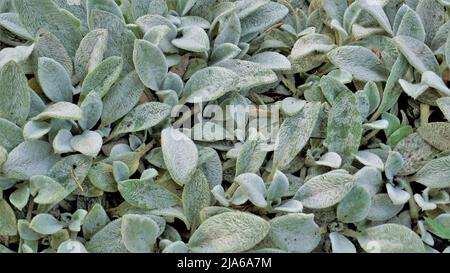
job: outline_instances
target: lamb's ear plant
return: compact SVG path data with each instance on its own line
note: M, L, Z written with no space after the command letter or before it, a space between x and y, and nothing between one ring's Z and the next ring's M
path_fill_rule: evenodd
M450 248L450 7L448 0L341 0L227 0L223 1L147 0L0 0L0 252L93 253L135 252L178 253L201 252L448 252Z

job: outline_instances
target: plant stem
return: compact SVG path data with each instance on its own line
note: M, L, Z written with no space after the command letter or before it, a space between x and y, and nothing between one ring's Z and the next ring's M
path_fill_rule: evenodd
M343 228L345 229L341 232L342 234L342 235L352 238L357 238L359 235L359 233L353 230L348 228Z
M405 181L404 185L406 190L410 195L409 204L410 210L410 214L411 218L414 223L418 223L417 222L419 218L419 209L416 203L415 203L413 195L415 195L414 194L409 181L405 180Z
M32 217L32 213L34 205L34 201L32 200L31 200L28 205L26 218L28 222L31 222Z
M362 143L363 145L367 145L370 140L371 139L377 135L380 131L381 130L377 129L372 131L363 138Z
M270 183L273 179L274 176L278 169L278 166L274 165L273 165L270 173L267 178L267 181Z
M227 190L225 194L228 198L231 198L239 186L240 185L236 182L233 182L232 184Z
M319 230L319 234L324 235L322 234L327 234L328 232L328 230L327 225L322 225L324 226L321 226Z
M422 104L424 103L420 104L420 125L423 126L427 124L428 124L428 122L430 114L430 106L427 104Z

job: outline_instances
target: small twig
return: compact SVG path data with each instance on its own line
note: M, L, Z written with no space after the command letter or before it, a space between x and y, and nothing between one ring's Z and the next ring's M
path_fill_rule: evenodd
M367 145L370 140L371 139L377 135L380 131L381 130L377 129L372 131L368 134L362 139L362 143L363 145Z
M376 121L382 114L383 113L379 111L379 108L372 116L369 121L370 122Z
M80 182L77 178L75 174L73 169L71 169L70 174L72 179L75 180L75 181L80 189L82 193L83 191L84 193L84 190Z
M118 136L111 135L107 137L103 142L103 144L106 144L112 140L116 137Z
M279 27L283 25L283 23L281 22L279 23L278 23L272 26L265 31L267 33L273 30L274 29Z
M450 206L442 204L439 204L438 207L439 208L447 213L450 213Z
M357 238L359 235L359 233L353 230L348 228L344 228L341 233L342 233L342 235L352 238Z
M140 151L138 152L143 155L144 155L152 149L156 143L154 139L152 140Z

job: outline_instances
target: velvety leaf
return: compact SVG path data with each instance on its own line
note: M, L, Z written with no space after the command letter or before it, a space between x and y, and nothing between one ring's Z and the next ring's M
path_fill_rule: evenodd
M241 36L241 23L239 18L237 14L235 13L231 13L228 17L223 20L220 25L220 30L215 40L214 45L216 49L219 45L221 45L227 43L233 44L236 45L238 44Z
M197 167L198 159L198 151L193 141L177 130L172 128L167 128L161 132L161 145L165 164L173 180L180 185L183 185L189 182Z
M73 67L72 58L69 54L64 45L58 37L45 28L39 28L36 34L34 49L33 53L30 60L34 66L35 71L38 66L38 59L42 57L50 58L56 61L62 65L66 70L69 75L73 75Z
M211 196L208 181L206 177L201 170L197 170L193 177L189 182L184 185L182 197L183 208L186 216L190 224L191 229L195 230L200 224L200 211L204 208L210 205L210 198Z
M439 150L444 151L450 150L450 124L445 122L436 122L432 123L428 123L418 128L417 132L424 140L435 148Z
M163 53L158 47L151 43L144 40L136 40L134 46L133 60L135 65L136 71L142 81L144 85L154 90L160 90L160 89L168 71L168 67Z
M90 238L110 222L109 218L104 209L101 205L97 203L90 209L88 213L84 219L84 222L82 226L82 229L84 237L89 240Z
M58 253L88 253L86 249L82 243L78 241L74 240L70 240L62 242L58 247L57 252Z
M297 200L289 200L274 208L273 210L277 212L292 213L299 213L303 211L303 206L301 202Z
M356 223L361 221L365 219L369 212L371 204L371 196L367 190L362 186L356 185L345 197L339 204L337 207L337 216L338 220L344 223Z
M186 15L189 11L195 4L198 1L196 0L185 0L181 1L178 1L177 4L177 12L178 10L181 15Z
M258 33L263 31L270 26L280 21L288 14L288 10L285 6L275 2L270 2L258 8L254 11L245 16L241 12L241 27L242 29L241 36L244 36L250 34Z
M263 240L268 233L271 225L265 220L252 214L240 212L226 212L209 218L204 222L198 228L191 237L188 244L191 250L195 252L223 252L227 253L232 252L242 252L250 249Z
M429 45L431 44L432 40L435 36L440 26L444 24L446 20L446 13L444 8L438 0L432 0L428 1L424 0L420 0L417 5L416 10L420 17L422 21L425 28L426 36L425 43Z
M291 252L310 252L317 247L321 239L318 225L314 221L314 214L288 214L288 215L277 217L271 221L271 227L268 235L271 240L278 248Z
M57 103L49 105L44 111L32 119L33 120L46 120L51 119L72 120L79 120L81 119L83 114L81 109L76 105L68 102L57 102Z
M273 201L280 200L288 191L289 187L289 183L288 179L285 174L279 171L277 171L274 176L267 190L267 200Z
M58 102L63 101L72 102L73 89L70 77L63 66L54 60L46 57L41 57L38 61L38 74L39 82L46 96L54 102Z
M450 122L450 97L443 97L438 99L437 98L436 102L439 108L444 115L448 122L449 120Z
M221 97L227 93L231 91L236 87L236 83L235 79L237 75L231 70L225 68L219 67L210 67L198 71L192 76L186 84L183 91L183 95L186 99L187 102L205 102L217 99Z
M130 111L114 129L110 136L115 136L126 133L142 131L146 130L152 127L157 125L170 116L171 109L169 105L157 102L149 102L140 105Z
M0 235L5 236L15 236L17 233L17 221L14 212L8 203L4 199L0 199L0 218L2 219L0 222Z
M80 31L80 21L70 13L61 9L51 0L14 0L14 6L24 27L33 35L41 28L45 28L55 35L63 44L70 56L74 56L77 48L82 38L82 35Z
M394 176L398 174L401 170L403 168L404 162L402 155L399 152L395 151L390 151L385 164L385 174L388 179L392 180Z
M333 232L329 234L333 254L334 253L356 253L356 249L352 242L351 241L341 234L336 232Z
M93 157L96 157L101 150L103 142L101 135L96 132L92 131L86 131L81 134L82 135L74 136L70 141L70 143L73 149L85 155Z
M51 126L49 123L40 121L30 121L25 124L23 131L23 136L25 140L35 140L39 139L45 135L51 130Z
M405 7L407 7L407 11L404 14L398 27L398 29L396 35L407 36L412 37L423 42L425 41L426 35L424 26L421 19L417 13L412 9L410 8L405 5Z
M59 161L49 170L48 176L60 183L66 190L68 193L73 192L76 188L83 187L82 185L86 177L91 166L93 161L91 157L83 155L78 154L64 157Z
M61 184L49 177L40 175L30 177L30 182L31 194L35 195L34 202L38 204L47 204L49 205L57 203L64 199L69 193Z
M27 80L19 65L13 61L10 61L0 69L0 117L8 120L19 125L23 125L25 122L30 110L31 100Z
M412 66L420 72L423 73L426 71L432 71L438 74L439 68L438 63L432 52L428 47L428 46L421 41L411 37L407 36L395 36L394 41L398 47L399 50L405 57Z
M30 223L30 228L36 232L47 235L50 235L55 233L63 228L63 225L55 218L51 215L46 213L42 213L35 216Z
M435 89L446 96L450 96L450 90L446 85L442 78L433 72L431 71L425 71L422 75L422 83L427 85Z
M104 56L106 58L113 56L121 56L123 59L123 69L122 73L129 73L134 69L133 60L133 46L136 36L126 26L122 19L111 13L97 9L93 9L88 16L90 30L99 29L106 29L108 33L107 47Z
M381 158L377 155L373 153L366 151L358 151L355 155L355 157L358 161L366 166L373 167L374 167L380 170L380 171L384 171L384 164Z
M393 34L390 22L386 14L383 9L382 5L379 2L371 0L360 0L360 7L365 11L375 18L375 19L379 24L387 33L391 35Z
M255 206L264 208L268 205L265 199L266 190L263 179L256 174L250 173L244 173L235 178L235 180L240 186L241 190Z
M449 177L450 169L450 155L445 157L438 158L430 161L424 166L414 175L413 180L426 186L432 188L446 188L450 186L450 175Z
M104 97L121 74L123 65L123 61L121 57L114 56L106 59L98 65L96 67L93 71L88 74L83 82L82 86L81 93L80 92L82 98L86 97L90 93L97 93L100 97Z
M29 58L34 50L35 44L33 44L29 46L22 46L3 48L5 49L0 50L0 68L1 68L6 64L11 61L13 61L19 64L21 64L26 63L26 62ZM0 15L0 16L5 15L5 13L1 14Z
M122 181L128 180L130 176L130 172L128 166L124 163L120 161L114 161L113 164L113 176L116 182L118 183Z
M205 175L209 185L209 188L212 189L217 185L221 184L223 180L223 171L222 162L220 157L217 151L212 148L204 148L199 150L199 160L198 167L203 173Z
M124 199L129 203L134 206L141 208L150 209L161 209L170 207L175 205L180 202L179 198L174 194L152 181L140 180L127 180L119 183L118 187L119 191Z
M284 56L278 53L274 52L264 52L262 53L256 54L252 56L253 57L249 59L249 61L261 64L274 71L286 71L291 69L291 65L289 60Z
M85 218L88 212L86 210L82 209L78 209L73 213L68 226L69 230L73 232L77 232L81 231L81 226L83 225L84 221Z
M34 231L30 228L30 224L27 220L19 219L18 222L17 226L19 234L19 235L21 238L22 239L31 241L38 240L44 236L43 234L40 234Z
M126 247L130 252L139 253L146 253L153 252L154 245L156 242L159 230L158 225L150 217L139 215L129 214L122 217L121 231L123 242Z
M308 143L319 116L321 107L321 104L317 103L309 103L296 115L286 118L282 124L278 134L274 156L273 165L282 168L286 167L303 148Z
M121 231L122 217L111 222L104 227L94 235L91 239L86 245L87 251L95 253L124 253L128 252L125 246L123 241Z
M326 98L329 104L333 106L335 103L336 97L341 93L346 91L350 91L345 85L330 75L325 75L327 76L323 76L320 80L320 87L324 97Z
M378 194L372 197L372 204L370 208L369 212L366 218L373 221L385 221L390 219L399 213L403 209L403 205L394 205L388 194L382 194Z
M89 179L92 184L96 187L106 192L116 192L117 190L117 184L113 176L113 168L110 164L104 163L96 163L98 164L94 164L88 174Z
M304 185L301 186L294 199L301 201L304 206L309 208L318 209L330 207L338 203L350 192L353 187L355 182L353 176L344 170L337 170L316 176L307 181Z
M228 60L216 65L232 70L238 76L237 81L234 86L234 90L242 92L245 92L252 88L269 84L276 82L278 79L275 73L271 70L260 64L255 63L247 61L237 60Z
M298 72L306 72L315 68L321 65L327 58L326 54L335 47L335 46L329 37L321 34L310 34L299 38L294 45L291 52L290 56L288 57L291 62L293 71Z
M402 188L392 186L390 183L387 183L386 186L387 192L394 205L403 205L407 203L410 200L411 196L407 191L400 189Z
M103 105L102 101L100 97L97 93L89 93L83 101L80 106L83 113L82 119L78 122L80 126L83 130L88 130L93 128L97 123L100 119L103 109Z
M105 29L95 29L88 33L81 41L74 58L74 65L75 75L78 80L83 80L87 74L93 71L102 61L107 47L108 31Z
M333 64L342 69L351 73L355 79L363 81L386 81L388 73L386 69L382 64L380 60L377 55L370 50L366 48L358 46L344 46L336 48L328 53L328 57Z
M111 0L87 0L86 2L87 14L90 14L92 10L96 9L108 12L115 15L116 16L122 20L124 20L122 12L119 6L115 1Z
M424 252L424 246L420 237L411 230L406 227L396 224L385 224L369 228L362 232L358 237L358 242L365 251L372 253L403 253Z
M395 147L395 151L397 151L402 155L404 162L403 168L399 173L399 175L409 175L413 174L426 164L430 160L432 159L435 154L439 151L429 144L417 133L413 133L400 141Z
M59 157L53 154L50 144L43 141L36 140L32 141L25 141L12 150L9 155L7 160L3 165L3 173L9 177L24 180L26 180L35 175L46 175L52 166L58 161Z
M344 164L349 164L352 160L353 154L358 151L362 134L361 116L356 101L356 97L349 90L341 93L336 97L335 104L332 108L328 116L327 137L325 142L329 152L336 152L341 156Z
M341 164L342 164L342 160L339 154L333 152L329 152L321 156L319 160L315 162L317 165L330 167L335 169L340 168Z
M73 137L73 136L69 130L65 129L61 129L56 135L54 138L53 143L53 149L55 153L60 154L65 153L72 152L74 151L71 145L70 146L70 141Z
M111 89L106 95L103 99L103 109L101 118L103 127L116 121L124 116L131 111L133 107L137 104L144 90L144 86L140 80L136 72L131 72L114 84Z
M149 0L151 1L143 0L134 0L132 1L131 2L131 7L130 7L133 18L136 19L144 15L149 14L157 14L162 15L166 13L168 8L165 0Z
M188 51L193 52L199 52L199 53L207 51L210 49L209 40L208 36L205 31L201 28L197 26L187 27L182 29L182 37L172 40L172 44L178 48Z
M377 169L373 167L365 167L360 170L354 175L355 183L362 186L368 191L371 196L373 196L379 192L381 190L383 182L382 176L381 172Z
M0 118L0 145L3 147L8 151L10 151L18 145L23 141L22 129L13 123L4 118Z

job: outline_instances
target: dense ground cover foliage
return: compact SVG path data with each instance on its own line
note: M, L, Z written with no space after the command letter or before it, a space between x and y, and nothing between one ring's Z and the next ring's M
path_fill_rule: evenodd
M450 0L27 0L0 0L0 252L354 252L450 252L450 88L450 37Z

